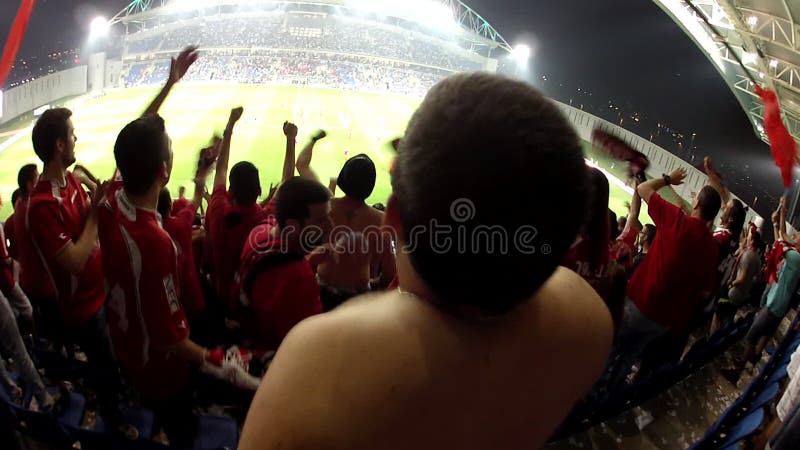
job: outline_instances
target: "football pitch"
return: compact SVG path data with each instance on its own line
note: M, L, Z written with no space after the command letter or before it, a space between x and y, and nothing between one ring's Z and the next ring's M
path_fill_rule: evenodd
M378 175L375 190L367 202L385 203L391 191L388 171L395 154L387 143L402 134L420 99L382 94L371 94L310 87L184 84L176 87L161 109L173 145L174 165L169 187L174 196L179 186L186 186L188 192L192 192L192 182L200 148L206 147L214 134L221 135L231 108L243 105L244 115L236 127L232 141L230 165L243 160L251 161L259 168L264 196L269 190L270 184L279 182L284 157L285 143L282 127L284 120L293 121L299 128L297 155L308 141L310 135L321 128L328 132L328 137L315 146L312 167L324 184L337 175L342 165L348 158L361 153L369 155L376 164ZM77 163L85 166L101 179L109 179L114 171L113 146L118 132L130 121L138 117L157 92L158 88L135 88L109 92L96 98L83 97L64 103L74 112L73 121L77 138L76 151ZM31 146L30 135L31 120L17 121L0 129L0 194L3 200L0 216L3 220L12 212L11 195L15 188L18 169L27 162L40 164ZM610 206L618 215L627 213L626 203L631 196L612 181ZM621 168L593 153L590 145L585 145L587 156L611 173L621 175ZM643 211L640 219L649 219ZM15 130L23 134L15 137Z

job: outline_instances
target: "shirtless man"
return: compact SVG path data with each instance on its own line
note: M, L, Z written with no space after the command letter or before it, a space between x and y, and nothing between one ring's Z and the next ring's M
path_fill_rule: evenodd
M386 288L396 273L391 234L381 229L384 219L384 214L366 204L365 200L370 196L375 186L376 170L373 161L364 153L351 158L346 162L337 178L337 185L346 197L331 199L331 217L334 227L331 237L331 252L317 253L310 262L317 267L317 280L320 287L321 300L325 311L330 311L348 299L367 292L372 288ZM296 166L301 176L318 181L310 166L314 144L327 135L324 131L319 131L299 155Z
M577 235L586 202L587 172L576 134L555 106L526 84L487 74L457 74L434 87L411 120L392 175L394 193L388 203L385 222L397 231L399 290L358 298L330 313L313 317L297 325L283 342L253 402L243 430L239 449L529 449L541 447L602 371L612 341L612 322L608 310L593 289L574 272L556 267ZM509 237L508 251L478 245L465 252L443 250L434 241L444 225L463 226L467 236L489 226L501 228ZM530 208L513 208L500 199L511 195L532 200ZM455 201L471 207L472 215L450 210ZM435 217L438 227L428 226Z

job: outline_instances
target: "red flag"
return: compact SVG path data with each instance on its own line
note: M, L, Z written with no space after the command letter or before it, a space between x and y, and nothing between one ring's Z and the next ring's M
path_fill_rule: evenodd
M649 166L649 161L647 157L634 149L621 139L606 132L600 129L594 129L591 135L591 139L594 147L614 159L629 162L628 173L628 177L633 178L644 173Z
M21 44L31 15L35 5L35 0L22 0L21 4L11 28L8 38L3 50L2 59L0 59L0 87L4 84L9 74Z
M765 105L764 114L764 124L767 136L770 143L771 151L774 162L780 168L784 187L787 188L791 185L792 179L792 172L796 158L796 144L793 138L790 134L782 121L777 96L773 91L767 90L755 84L755 91L763 101Z

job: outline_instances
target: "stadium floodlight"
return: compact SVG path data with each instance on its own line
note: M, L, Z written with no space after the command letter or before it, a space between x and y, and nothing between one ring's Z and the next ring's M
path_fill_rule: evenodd
M528 45L520 44L513 47L511 54L512 57L518 65L523 66L527 65L532 53L531 49Z
M106 37L110 29L110 23L103 17L96 17L91 21L90 26L90 40L94 40L100 38Z
M755 62L757 59L757 54L752 52L745 52L743 55L742 59L744 64L749 64Z
M769 64L770 67L774 69L777 68L779 63L778 60L774 59L772 59Z
M755 27L756 26L758 22L758 18L756 16L752 15L747 18L747 22L751 27Z

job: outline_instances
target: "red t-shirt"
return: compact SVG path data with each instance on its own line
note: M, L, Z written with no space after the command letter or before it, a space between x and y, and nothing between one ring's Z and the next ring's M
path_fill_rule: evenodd
M158 215L155 211L136 208L124 193L121 182L114 182L109 188L108 196L98 212L100 242L103 248L103 265L108 294L108 322L116 356L127 378L144 398L154 400L167 399L178 393L185 384L189 373L189 363L159 349L181 342L189 336L189 329L180 300L181 277L178 262L178 252L171 238L161 226Z
M784 260L785 253L791 249L795 248L793 245L785 241L776 241L770 250L766 253L765 260L766 262L764 272L764 279L767 281L768 285L774 284L777 280L777 276Z
M190 205L190 203L187 199L183 198L179 198L175 200L174 199L172 206L171 213L172 215L176 215Z
M592 248L589 240L584 237L579 235L577 239L563 258L561 265L575 272L583 278L602 296L606 294L603 290L602 284L611 251L610 247L603 253L599 267L592 269L591 264L591 256Z
M60 186L56 180L43 180L38 182L29 199L25 223L30 236L34 252L40 259L44 271L38 272L23 265L23 269L33 280L33 284L50 284L52 291L67 324L83 324L102 307L105 299L105 295L102 282L102 267L100 246L96 244L81 273L77 275L73 275L56 262L56 257L69 242L76 242L80 237L90 210L89 197L78 181L71 173L67 173L65 186Z
M627 271L632 267L635 250L634 246L635 246L637 235L638 234L632 227L626 227L617 239L612 248L612 253L610 257L619 264Z
M258 350L276 350L290 330L301 321L309 317L323 312L319 289L313 269L301 252L291 248L270 234L274 225L262 224L253 229L242 253L242 263L237 278L237 287L239 291L239 298L245 309L251 313L250 334Z
M5 262L9 256L9 252L6 243L6 238L4 230L5 227L0 227L0 291L7 297L9 296L15 284L12 268L6 266Z
M649 214L658 228L658 232L646 258L644 258L628 283L628 296L645 316L665 327L674 335L680 335L684 332L702 299L713 290L717 264L717 245L705 223L699 219L688 216L679 208L662 199L658 194L653 194L648 205Z
M19 237L16 240L17 252L19 259L21 269L20 278L20 285L24 292L35 301L46 299L55 299L55 294L52 284L48 282L42 282L42 274L45 274L44 266L33 244L26 222L29 202L29 198L24 198L17 202L15 206L15 218L13 226L15 235Z
M195 263L192 235L193 224L196 214L196 206L189 204L175 215L163 218L163 226L174 242L178 250L178 263L181 270L182 279L181 286L181 302L184 309L190 317L205 311L205 303L201 288Z
M18 261L18 254L15 241L15 228L14 221L15 215L13 211L12 214L9 216L4 224L3 229L8 246L8 255L14 259Z
M719 228L713 232L713 238L719 247L718 257L721 260L731 254L735 253L738 247L738 242L734 240L731 232L726 228Z
M206 224L211 245L213 266L218 298L228 306L231 310L235 309L235 301L231 292L234 276L240 265L240 259L245 242L255 226L266 221L268 217L267 213L256 204L242 206L233 203L224 185L216 185L209 204L206 219Z

